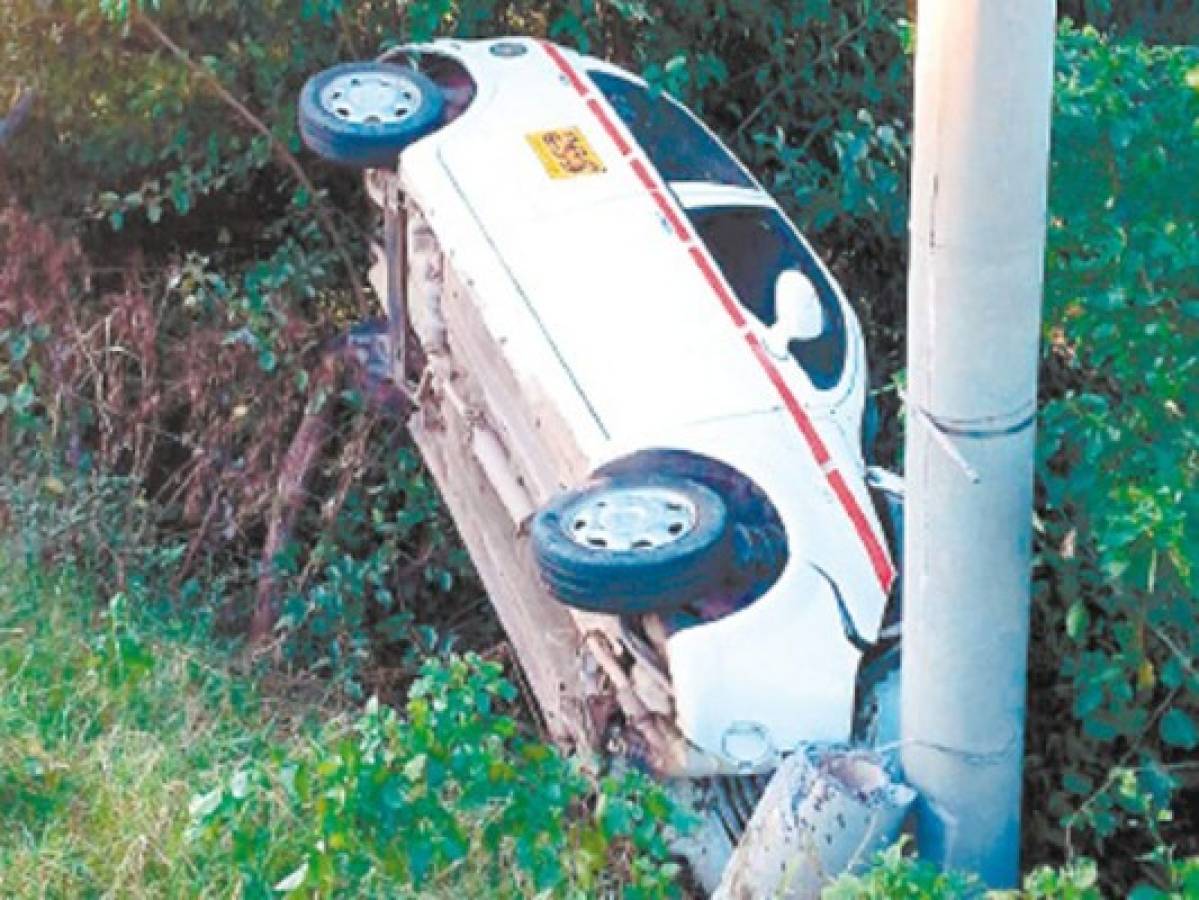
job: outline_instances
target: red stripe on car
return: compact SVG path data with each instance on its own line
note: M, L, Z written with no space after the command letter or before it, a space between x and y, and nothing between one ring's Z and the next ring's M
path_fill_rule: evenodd
M542 41L541 45L560 71L564 74L580 95L587 94L588 88L558 48L551 43Z
M617 129L604 109L596 99L592 98L587 100L587 105L593 114L600 122L609 137L617 147L622 156L628 156L632 152L630 146Z
M782 398L785 406L811 449L817 465L823 468L831 458L826 446L819 435L806 412L786 383L783 377L756 336L751 333L746 333L745 337L755 356L770 380Z
M721 277L716 271L702 247L693 245L689 247L690 255L719 299L736 326L741 329L745 324L745 318L739 305L729 292Z
M833 469L827 476L829 484L849 516L854 528L865 547L872 566L884 592L889 592L895 576L895 572L886 551L880 543L864 513L841 473Z
M661 191L653 190L651 194L660 211L669 223L676 236L683 242L690 242L689 232L678 215L673 205L669 202Z
M646 190L652 192L658 190L657 182L651 176L648 169L642 161L638 159L632 159L630 163L631 168Z

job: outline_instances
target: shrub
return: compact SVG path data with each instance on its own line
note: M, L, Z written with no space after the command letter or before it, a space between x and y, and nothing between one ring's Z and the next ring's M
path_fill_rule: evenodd
M48 487L50 476L15 482L0 472L0 497L8 518L0 535L0 837L0 894L7 896L118 894L122 896L273 896L282 891L476 896L523 895L535 888L561 897L611 889L631 897L674 896L678 869L669 859L665 837L689 822L662 788L634 773L597 777L527 734L510 714L517 692L500 675L500 666L471 655L426 662L412 687L404 716L374 700L361 715L315 726L315 714L331 717L327 684L269 673L263 684L229 670L235 646L220 641L203 615L178 610L170 583L181 548L144 546L138 531L124 532L127 483L98 475ZM128 591L111 594L102 588L119 568Z
M1114 0L1063 0L1059 5L1059 16L1109 32L1117 32L1136 39L1165 44L1177 44L1192 43L1199 32L1199 8L1190 0L1143 0L1137 3L1118 3Z
M687 819L660 786L633 774L594 780L554 749L522 735L515 721L502 711L517 695L496 664L471 655L426 663L410 691L405 716L371 701L351 729L332 729L307 752L286 754L242 768L192 802L193 840L207 860L222 860L240 876L239 891L252 898L276 893L402 895L424 890L455 896L587 896L611 893L630 898L677 895L678 866L669 860L666 835L687 825Z
M1046 293L1047 350L1039 451L1040 519L1028 793L1027 852L1034 858L1085 851L1103 861L1108 879L1125 886L1169 862L1171 849L1181 855L1199 853L1198 797L1188 763L1199 743L1199 603L1196 598L1198 437L1194 409L1199 388L1194 348L1199 344L1199 225L1199 181L1177 178L1180 172L1199 171L1194 123L1199 115L1199 94L1194 85L1199 51L1111 41L1092 31L1063 31L1060 37Z
M1044 865L1035 867L1024 875L1020 889L987 891L978 878L968 873L941 870L932 863L919 860L908 853L910 839L906 836L894 845L879 852L862 874L842 874L822 891L823 900L888 900L907 897L925 900L958 900L984 897L988 900L1100 900L1105 894L1100 884L1099 868L1092 860L1080 858L1058 867ZM1189 900L1199 894L1199 859L1175 862L1162 871L1160 885L1144 883L1138 885L1127 895L1134 900Z
M923 900L950 900L981 895L982 889L978 879L970 874L952 871L942 871L934 864L916 859L910 852L910 839L905 837L895 844L879 852L862 874L842 874L822 891L822 900L891 900L895 898L919 898Z
M278 571L276 588L285 612L275 634L289 663L330 673L354 696L376 669L407 677L416 669L412 651L433 649L440 640L425 625L448 618L444 598L461 589L470 602L479 599L470 568L429 480L392 416L368 408L352 362L298 313L277 321L269 346L223 305L229 294L224 280L196 259L163 276L134 264L117 279L101 279L78 245L14 206L0 211L0 451L8 459L7 482L0 492L36 518L40 509L58 518L39 540L50 560L68 543L101 548L111 563L105 584L112 590L127 590L126 573L140 571L134 559L157 542L174 548L172 586L185 607L216 596L225 625L244 629L265 570ZM100 497L90 488L97 479L109 488L120 480L126 501L59 511L64 496ZM288 469L303 422L312 425L313 461L299 472ZM260 567L246 561L264 553L264 533L286 513L280 548ZM485 615L462 632L486 642L495 635ZM300 483L283 501L278 484ZM136 540L124 550L115 544L136 531Z

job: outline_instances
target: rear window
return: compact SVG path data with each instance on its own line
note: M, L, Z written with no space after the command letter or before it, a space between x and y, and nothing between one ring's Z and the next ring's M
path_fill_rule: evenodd
M666 181L711 182L747 188L753 184L730 153L681 105L663 93L654 94L644 86L630 80L604 72L593 71L588 74Z
M774 208L727 206L688 209L689 217L743 306L766 327L775 324L775 285L779 275L788 268L799 271L815 287L824 315L824 332L812 340L791 340L787 349L818 389L827 390L839 382L846 356L846 333L844 317L837 291L825 276L820 265L783 216Z

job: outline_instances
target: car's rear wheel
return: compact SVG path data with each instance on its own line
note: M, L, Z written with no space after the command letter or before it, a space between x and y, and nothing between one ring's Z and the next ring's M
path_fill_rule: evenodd
M780 575L788 560L789 548L786 533L778 513L766 494L745 475L726 463L697 453L670 448L648 448L609 462L596 471L596 476L609 476L653 473L684 478L701 484L716 492L725 504L733 533L734 564L730 575L719 584L712 585L708 597L738 597L734 610L749 605L768 590ZM710 620L700 608L686 614L680 612L669 620L668 628L681 627L683 622L698 624ZM722 615L732 610L725 604L716 604Z
M535 517L530 537L539 573L550 592L564 604L587 610L612 614L637 614L676 608L695 601L729 577L734 567L733 532L725 503L715 491L690 479L648 473L603 477L555 499Z
M440 123L444 102L440 88L422 74L406 66L376 62L354 62L340 65L321 71L308 80L301 91L298 110L300 131L306 146L333 163L358 168L391 166L405 147L434 130Z

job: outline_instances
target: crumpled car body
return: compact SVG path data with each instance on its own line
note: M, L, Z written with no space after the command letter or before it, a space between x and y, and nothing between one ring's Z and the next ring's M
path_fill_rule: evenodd
M394 50L384 58L426 66L447 88L445 123L402 150L398 165L451 264L479 297L479 313L536 375L538 394L565 420L593 469L658 447L727 464L768 498L786 536L786 557L771 585L729 611L671 630L667 659L680 729L688 740L735 771L763 770L799 742L849 739L854 713L855 679L864 650L878 642L896 566L866 480L861 427L868 383L866 354L858 318L826 266L751 173L684 107L618 67L536 39L506 38L495 41L441 41ZM819 302L820 333L779 341L775 286L786 271L799 271ZM410 311L418 332L435 327L436 315L418 305Z

